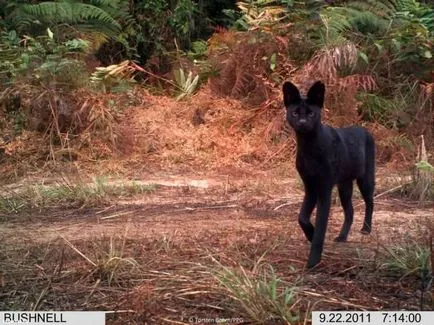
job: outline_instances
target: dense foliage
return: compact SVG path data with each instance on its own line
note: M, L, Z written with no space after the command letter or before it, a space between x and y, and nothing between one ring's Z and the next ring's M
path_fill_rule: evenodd
M66 0L50 1L28 0L0 0L0 79L3 89L19 82L46 87L68 89L92 85L102 92L129 88L137 66L124 60L132 60L145 67L134 77L149 86L165 87L180 98L190 95L208 78L212 78L216 89L222 89L222 94L248 100L257 105L269 98L271 90L279 87L283 79L291 77L290 67L296 66L305 71L306 78L323 78L331 86L346 91L332 95L339 103L352 86L351 96L357 100L358 115L364 120L378 122L387 128L423 131L429 140L433 138L432 84L433 80L434 10L429 1L404 0L357 1L283 0L208 1L202 0ZM114 65L106 69L94 70L98 66ZM129 82L121 83L127 77Z

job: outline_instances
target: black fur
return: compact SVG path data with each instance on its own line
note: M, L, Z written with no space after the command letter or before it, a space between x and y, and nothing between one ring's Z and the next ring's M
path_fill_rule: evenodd
M310 269L320 262L330 209L332 188L337 184L340 200L343 207L345 218L341 231L334 241L346 241L353 221L353 210L352 201L353 181L356 180L365 203L365 218L361 232L368 235L371 231L373 208L374 204L373 197L375 182L375 145L373 137L362 127L332 128L321 123L321 111L324 103L325 87L322 82L317 81L310 88L306 97L301 96L296 86L289 82L285 82L283 86L283 96L287 114L287 120L296 133L297 148L296 167L304 183L305 194L299 217L299 223L307 238L312 243L307 265ZM315 228L309 220L316 204L317 206Z

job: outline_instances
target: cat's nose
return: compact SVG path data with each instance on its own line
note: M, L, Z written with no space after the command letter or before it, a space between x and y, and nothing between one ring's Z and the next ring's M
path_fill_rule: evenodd
M300 119L299 122L301 124L305 124L306 123L306 119Z

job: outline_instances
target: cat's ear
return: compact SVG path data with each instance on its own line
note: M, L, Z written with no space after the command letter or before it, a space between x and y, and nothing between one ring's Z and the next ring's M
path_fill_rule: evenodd
M317 106L321 108L323 107L325 94L325 87L324 83L320 81L316 81L311 87L308 92L307 95L307 103L311 105Z
M285 82L282 88L285 107L287 107L291 105L299 103L301 99L299 91L297 87L292 83L288 81L289 82Z

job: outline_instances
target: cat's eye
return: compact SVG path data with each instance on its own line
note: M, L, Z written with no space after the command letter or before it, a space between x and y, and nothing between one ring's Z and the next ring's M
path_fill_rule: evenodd
M297 117L298 116L298 112L294 111L293 110L292 115L293 117Z
M316 114L312 111L310 112L309 112L308 116L311 117L312 117Z

